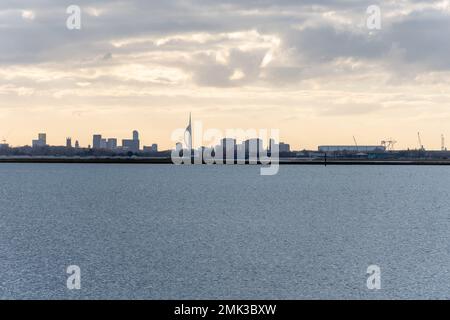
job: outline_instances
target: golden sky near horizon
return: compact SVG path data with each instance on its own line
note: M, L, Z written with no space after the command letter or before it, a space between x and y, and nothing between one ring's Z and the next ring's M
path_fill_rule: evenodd
M186 127L189 113L207 129L279 129L281 141L289 142L294 150L314 149L321 144L353 144L353 135L360 144L379 144L381 140L392 138L398 141L396 148L418 148L417 131L421 133L423 143L427 149L440 149L441 134L450 137L450 92L450 44L445 40L450 31L450 1L380 1L382 29L370 31L366 25L368 1L348 2L328 0L316 5L311 1L218 1L214 0L153 2L131 1L77 1L82 11L80 31L66 28L66 1L37 0L33 1L5 1L0 4L0 137L15 146L29 144L41 132L46 132L49 145L64 145L66 136L78 141L83 147L92 144L92 134L99 133L106 137L129 138L133 129L139 130L143 145L158 143L161 149L172 148L171 134L175 129Z

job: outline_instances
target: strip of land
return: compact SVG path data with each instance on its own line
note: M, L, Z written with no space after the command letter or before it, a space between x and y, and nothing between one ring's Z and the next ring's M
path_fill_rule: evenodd
M0 157L0 163L57 163L102 164L173 164L171 158L152 157ZM283 158L279 160L279 165L450 165L450 159L391 159L387 160L347 159L319 159ZM235 160L235 164L243 164L242 161L240 163ZM247 159L246 164L255 164L253 163L249 163Z

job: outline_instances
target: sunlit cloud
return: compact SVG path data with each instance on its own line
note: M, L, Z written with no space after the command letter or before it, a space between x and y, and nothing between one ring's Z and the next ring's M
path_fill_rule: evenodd
M34 20L35 18L35 13L33 11L29 10L23 10L21 14L21 15L24 20Z

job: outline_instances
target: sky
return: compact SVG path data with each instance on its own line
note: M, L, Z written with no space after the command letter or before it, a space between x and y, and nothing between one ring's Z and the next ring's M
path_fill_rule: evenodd
M132 130L137 129L145 146L157 142L162 150L172 147L171 133L178 128L186 127L190 111L194 121L201 121L204 128L227 129L279 129L281 140L290 143L293 150L312 149L325 144L353 144L353 135L359 144L375 145L390 138L397 141L396 148L417 148L419 130L426 149L440 149L442 133L450 138L450 40L450 1L398 0L394 1L334 0L313 1L269 0L92 1L78 0L1 0L0 5L0 138L15 146L29 144L41 132L46 132L51 145L64 145L68 136L86 146L92 143L92 134L99 133L106 137L130 138ZM65 11L70 4L81 7L81 30L69 30L65 24L69 16ZM381 29L367 28L367 7L377 4L381 11Z

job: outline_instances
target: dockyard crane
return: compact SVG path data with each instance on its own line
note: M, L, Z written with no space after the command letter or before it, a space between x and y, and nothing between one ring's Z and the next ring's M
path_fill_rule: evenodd
M420 132L418 132L417 135L418 135L419 149L420 150L425 150L423 145L422 142L420 134Z
M396 141L391 138L389 140L385 140L381 141L381 145L385 147L386 149L386 150L390 151L394 150L394 147L397 142L398 141Z
M356 148L356 150L358 150L358 146L355 136L353 136L353 138Z

